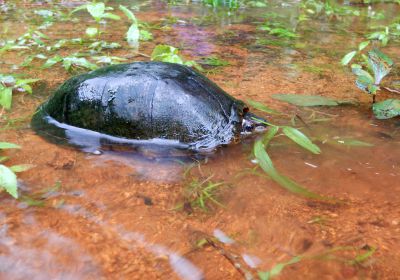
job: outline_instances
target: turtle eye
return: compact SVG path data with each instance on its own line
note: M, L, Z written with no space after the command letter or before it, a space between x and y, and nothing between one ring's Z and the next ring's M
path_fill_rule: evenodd
M246 125L245 126L245 130L246 132L250 132L253 131L254 128L253 125L248 124Z

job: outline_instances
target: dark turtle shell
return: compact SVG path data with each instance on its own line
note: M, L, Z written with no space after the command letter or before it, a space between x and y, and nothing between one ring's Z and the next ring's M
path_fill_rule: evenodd
M32 125L35 130L45 130L55 126L60 128L73 127L80 128L84 131L94 131L113 139L119 138L118 142L155 139L168 139L194 150L211 149L222 144L228 144L240 133L243 114L247 111L245 104L229 95L214 83L204 76L186 66L176 64L159 62L137 62L133 63L109 66L81 75L76 76L66 81L47 102L43 104L33 118Z

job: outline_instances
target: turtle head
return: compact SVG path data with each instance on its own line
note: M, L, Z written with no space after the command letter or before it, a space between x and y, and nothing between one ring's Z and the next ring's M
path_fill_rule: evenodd
M262 132L266 130L267 129L266 120L251 113L247 111L247 113L245 110L244 115L242 121L242 129L241 133L244 134L250 134L256 132Z

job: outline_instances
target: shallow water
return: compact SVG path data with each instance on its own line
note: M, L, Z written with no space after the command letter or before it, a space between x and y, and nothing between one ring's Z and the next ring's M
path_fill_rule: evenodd
M342 56L358 46L367 25L389 22L399 11L398 5L390 4L369 7L355 6L363 13L385 9L387 18L380 22L365 17L317 18L301 24L297 19L300 10L298 1L268 3L268 8L251 8L229 13L225 10L209 8L199 4L156 2L138 2L139 9L135 14L141 20L164 28L152 30L155 41L141 43L140 52L149 55L155 44L164 43L179 47L187 59L198 59L210 55L216 55L230 62L229 66L211 69L207 76L231 94L242 100L256 100L287 113L289 117L264 116L273 123L290 124L290 115L298 114L303 121L295 122L322 150L321 155L312 155L280 136L273 140L268 151L278 170L314 192L339 199L340 203L320 202L303 198L289 192L264 176L250 172L255 166L251 150L257 136L248 137L240 143L223 147L199 160L165 158L146 150L137 152L114 148L98 155L47 142L30 130L29 121L37 106L47 99L52 90L71 75L58 66L45 70L38 68L43 61L35 62L31 68L18 68L24 57L13 51L1 53L0 73L13 71L42 79L42 83L35 87L33 96L15 93L12 112L1 111L0 140L20 144L23 149L6 151L10 159L5 165L25 163L34 164L35 168L19 174L21 200L17 201L2 193L0 198L0 279L7 279L177 279L230 279L257 278L257 272L270 270L275 264L289 261L295 256L305 256L301 261L286 267L280 275L280 279L359 279L396 279L400 273L398 265L400 261L400 183L400 123L398 119L380 121L371 116L370 98L355 88L353 75L338 64ZM1 39L15 38L40 22L40 18L32 14L33 10L55 8L46 2L0 2ZM286 105L271 98L276 93L316 94L333 98L357 101L359 105L330 108L302 108ZM195 181L224 182L216 197L223 207L209 202L207 212L187 206L188 186ZM294 40L279 40L255 28L271 16L266 12L277 12L303 36ZM108 51L111 55L126 56L130 61L148 59L143 56L135 56L123 40L129 23L107 21L103 26L102 40L119 42L124 48ZM94 25L83 11L78 17L81 23L55 21L53 25L42 31L53 39L83 37L87 26ZM399 55L398 43L391 43L383 50L397 62ZM371 248L377 249L365 262L351 263L355 256L366 253ZM85 50L84 46L74 45L58 50L63 55ZM54 6L64 12L82 2L62 2ZM350 146L351 140L364 141L372 146ZM394 68L389 83L398 80L398 68ZM132 4L124 1L111 1L107 4L117 7L119 3ZM391 96L386 91L379 99ZM18 123L8 121L20 117Z

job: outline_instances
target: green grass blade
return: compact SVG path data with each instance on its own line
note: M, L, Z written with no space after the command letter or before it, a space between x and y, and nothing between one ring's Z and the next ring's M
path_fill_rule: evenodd
M300 195L304 197L323 200L329 199L322 196L312 192L303 187L289 178L285 176L280 174L275 168L270 158L265 150L261 140L258 140L254 146L254 154L261 168L268 174L271 179L289 191L296 194Z
M305 135L297 129L290 127L286 126L282 128L284 134L293 141L302 147L306 149L315 154L319 154L321 153L320 149L317 145L313 144L311 140Z
M260 111L265 112L269 114L280 115L281 113L275 110L270 108L259 102L252 100L247 100L247 103L252 107Z
M0 142L0 149L19 149L22 148L18 145L12 143L6 142Z
M279 127L277 126L273 126L269 128L267 133L263 136L262 141L263 144L267 147L269 143L277 133L279 131Z
M15 165L10 167L10 170L16 173L23 172L28 170L34 167L36 165L30 164L22 164L18 165Z

